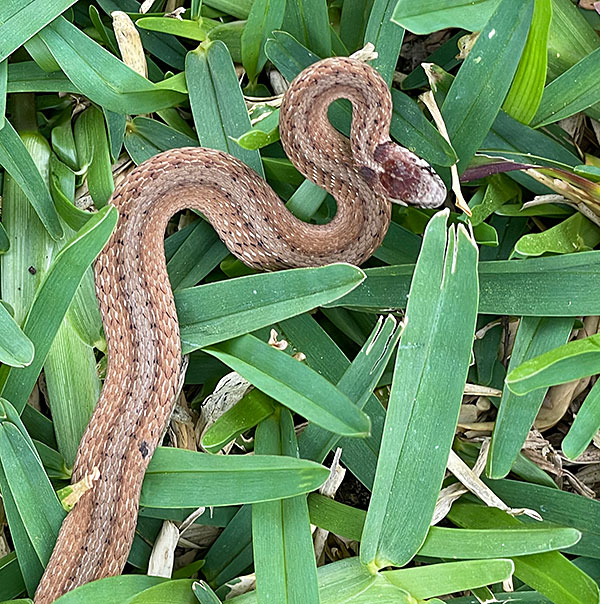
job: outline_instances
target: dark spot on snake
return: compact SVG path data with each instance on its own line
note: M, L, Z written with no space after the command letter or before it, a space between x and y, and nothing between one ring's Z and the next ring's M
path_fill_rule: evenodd
M358 170L359 173L369 184L373 184L376 178L376 172L372 169L367 166L361 166Z
M148 444L147 444L145 440L140 443L139 448L141 455L142 453L142 458L144 459L148 456L149 452Z
M30 274L35 275L37 272L36 268L33 266L29 266L28 271Z

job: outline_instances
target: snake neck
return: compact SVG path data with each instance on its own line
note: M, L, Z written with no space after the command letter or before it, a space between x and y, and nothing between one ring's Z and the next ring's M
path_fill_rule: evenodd
M305 69L292 83L283 99L280 114L280 138L286 154L304 176L329 192L337 201L337 214L320 234L318 228L298 225L298 230L318 238L320 247L327 248L326 238L335 233L347 248L353 249L354 258L347 261L359 264L368 258L380 244L389 226L391 207L386 191L363 176L382 170L375 158L376 149L389 141L389 129L392 112L392 102L389 89L377 72L364 63L342 57L321 60ZM349 139L336 130L329 121L328 110L331 104L338 99L348 99L352 105L352 119Z
M389 141L389 131L392 113L392 101L390 92L385 82L374 69L364 63L344 57L336 57L317 62L300 73L293 81L283 99L280 112L280 134L282 144L289 158L306 177L315 181L314 175L320 172L335 173L340 170L358 171L362 168L379 169L379 163L374 159L378 145ZM351 102L353 111L349 140L333 127L328 118L328 110L331 104L338 99L346 99ZM338 187L331 187L325 178L322 185L335 197Z

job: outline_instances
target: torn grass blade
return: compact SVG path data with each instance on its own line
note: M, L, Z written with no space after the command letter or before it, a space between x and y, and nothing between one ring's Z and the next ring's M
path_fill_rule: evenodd
M428 226L410 290L406 323L399 348L372 497L367 516L361 549L361 560L373 571L391 565L401 566L409 561L419 549L427 534L444 473L454 433L471 355L478 300L477 249L463 225L447 230L448 211L435 214Z

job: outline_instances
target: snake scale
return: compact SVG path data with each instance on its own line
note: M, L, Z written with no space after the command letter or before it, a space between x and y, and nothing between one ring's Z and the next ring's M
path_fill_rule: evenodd
M445 201L446 189L427 162L389 140L392 105L389 88L374 69L360 61L341 57L322 60L305 69L291 84L282 101L280 113L280 137L286 154L303 175L329 192L337 201L337 214L329 223L316 226L293 217L270 187L255 172L235 158L221 151L195 147L175 149L158 154L136 168L116 187L111 202L120 210L116 230L95 263L95 282L108 348L107 373L100 399L81 442L74 467L73 483L99 471L99 477L67 516L35 596L35 604L47 604L76 587L96 579L122 573L134 535L140 491L144 473L168 423L180 381L181 355L177 316L166 270L163 242L166 225L173 214L185 208L197 209L207 218L231 252L249 266L265 269L322 265L338 261L361 264L377 249L386 233L391 215L391 201L435 208ZM328 106L339 97L351 100L353 111L350 141L331 126L327 116Z

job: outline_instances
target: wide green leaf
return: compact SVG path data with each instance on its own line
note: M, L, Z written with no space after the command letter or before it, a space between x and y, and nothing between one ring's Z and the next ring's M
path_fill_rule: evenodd
M76 2L76 0L27 0L25 1L8 1L0 10L0 62L5 59L46 25L52 21Z
M81 604L92 601L116 602L128 602L137 594L142 593L147 589L163 583L168 580L163 578L143 575L125 575L121 576L109 577L83 585L74 590L63 595L56 601L60 604Z
M117 209L113 206L106 206L90 219L86 224L56 256L37 291L30 311L23 326L23 331L35 345L35 356L33 361L27 368L9 368L5 366L0 369L0 383L2 387L2 395L6 398L21 412L37 379L53 340L78 286L85 272L107 242L117 222Z
M479 264L480 297L479 302L479 313L498 315L535 316L575 316L600 314L600 299L594 294L600 286L600 251L590 251L550 257L533 258L522 261L486 261ZM349 294L330 305L367 309L405 309L411 280L415 265L400 265L364 270L368 278Z
M526 396L517 396L505 386L500 402L491 442L487 466L488 477L500 478L508 474L529 432L546 394L546 389L540 389L530 393ZM569 338L573 325L573 320L568 318L552 318L522 317L510 358L509 372L524 361L563 343Z
M319 374L297 360L250 335L244 335L204 349L226 364L264 392L307 419L332 432L350 436L367 436L370 429L369 418L352 403L347 396Z
M241 36L242 52L242 61L247 73L250 83L254 83L267 60L264 50L264 43L273 30L279 29L283 20L286 7L286 0L254 0L246 25Z
M23 191L51 236L57 240L63 237L63 231L49 191L32 158L23 142L8 120L5 120L5 124L0 131L0 164L11 176Z
M477 263L477 248L464 228L446 230L448 211L442 211L433 217L427 228L411 286L404 329L400 341L373 490L366 521L361 550L361 560L372 569L405 564L415 555L425 539L445 472L448 456L454 435L473 344L478 294Z
M600 428L600 382L597 381L587 394L569 430L562 443L562 449L564 454L570 459L575 459L584 452Z
M524 123L529 123L535 115L541 100L546 77L547 59L547 41L552 15L552 0L535 0L531 24L523 52L513 82L505 100L503 108L512 117Z
M34 347L32 342L21 330L3 304L0 303L0 330L2 334L2 340L0 343L0 362L15 367L24 367L31 363L34 357Z
M139 114L155 111L176 105L183 101L183 95L173 91L159 88L137 73L95 42L74 25L61 16L38 33L63 71L79 91L104 108L122 114L134 113Z
M535 126L540 127L568 117L600 102L600 83L597 77L597 65L600 58L600 48L587 56L545 87L539 108L533 120Z
M334 264L326 267L297 269L247 276L232 280L218 282L178 291L175 295L184 352L189 352L205 346L256 330L330 302L344 295L360 284L364 278L364 273L358 268L345 264Z
M517 67L531 19L533 8L533 0L503 0L492 15L465 60L451 86L441 109L452 144L459 158L459 171L465 171L468 162L484 140L504 100Z
M509 373L506 380L507 385L514 394L523 395L536 389L564 383L597 373L600 359L600 335L595 335L584 339L572 341L524 362Z
M203 146L228 152L254 169L261 177L264 173L258 150L243 149L232 140L246 132L251 126L246 107L230 55L224 43L220 41L214 41L201 46L186 56L186 79L190 94L190 105L200 143Z
M398 0L393 14L392 20L412 32L418 34L428 34L442 29L455 27L475 31L482 29L498 6L501 0L446 0L442 6L437 0L423 0L417 3L407 0Z
M254 504L252 510L252 526L253 546L258 597L263 601L271 601L291 604L309 602L319 603L317 572L307 505L305 495L290 498ZM281 409L257 426L255 455L284 455L294 458L298 455L292 415L287 409Z
M153 457L145 476L140 501L140 505L158 508L194 508L202 506L221 506L257 502L290 497L313 490L322 484L328 475L328 469L311 461L275 456L220 456L179 449L159 447Z
M372 62L372 66L376 68L389 86L391 84L404 36L404 30L390 20L397 6L397 0L375 0L371 9L364 36L364 44L372 43L377 51L377 58Z
M599 588L594 581L564 556L556 551L526 555L513 558L515 569L515 576L531 587L557 604L584 604L597 601L600 596ZM449 516L451 520L461 526L472 527L514 528L513 532L519 534L522 529L527 530L519 520L496 508L483 506L469 505L458 505L452 509Z
M40 458L15 408L6 400L0 399L0 487L11 532L28 592L32 595L53 549L56 537L65 514L56 496L42 465Z

